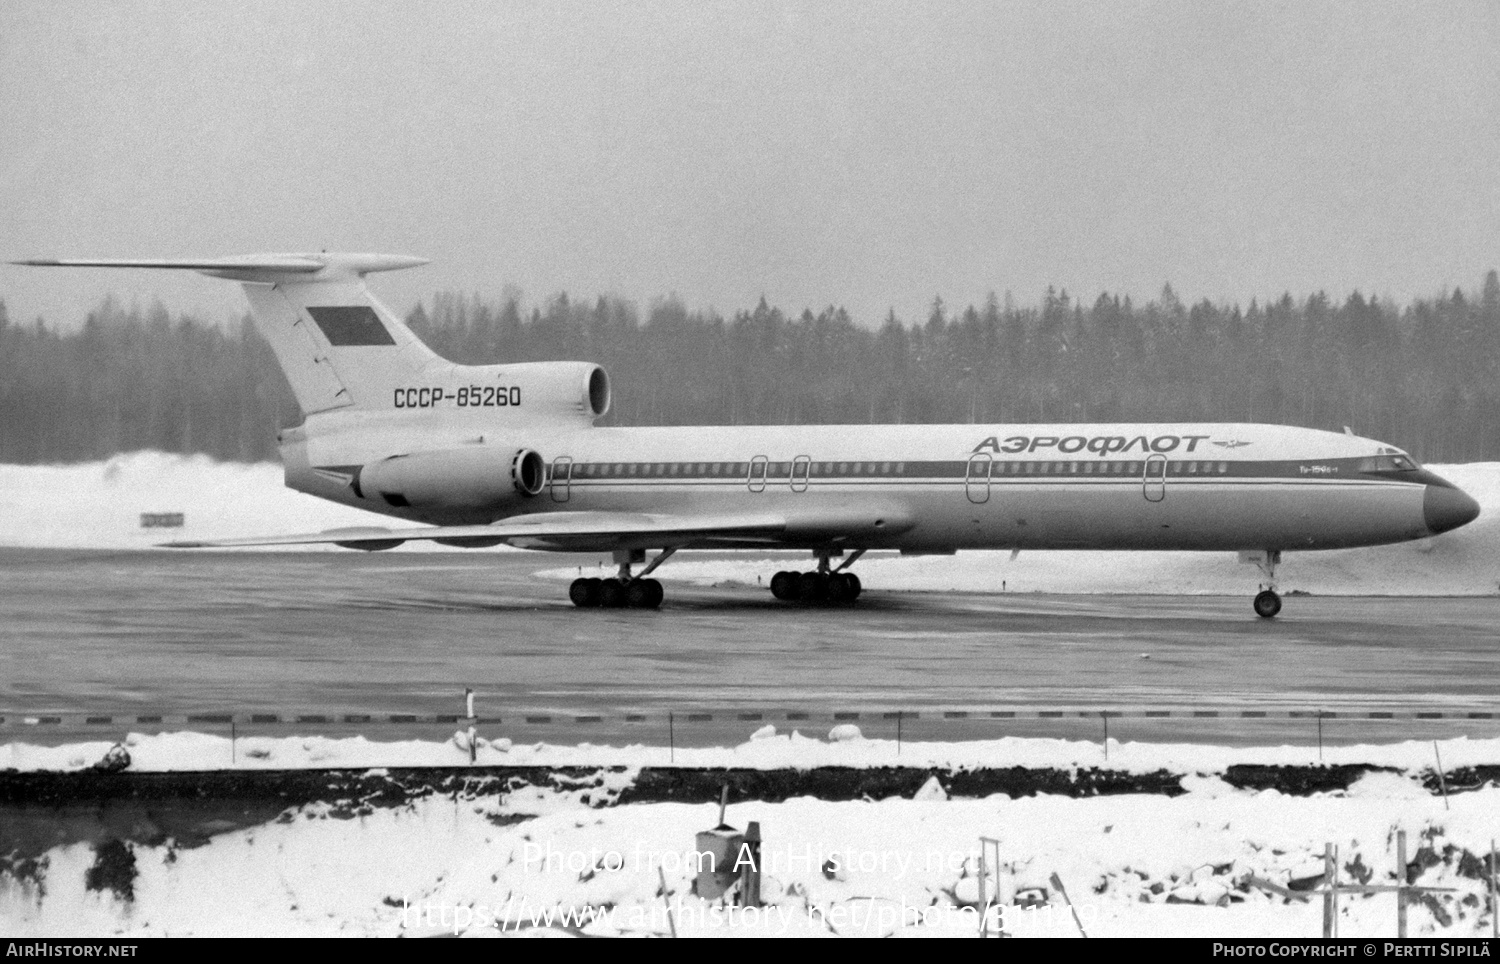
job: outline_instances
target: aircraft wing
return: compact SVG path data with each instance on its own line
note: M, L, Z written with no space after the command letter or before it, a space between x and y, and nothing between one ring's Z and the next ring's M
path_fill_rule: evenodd
M687 515L605 512L562 512L533 514L486 525L437 526L397 529L370 527L330 530L318 533L264 537L173 541L161 545L171 548L215 548L323 544L370 550L392 548L408 540L431 540L447 545L472 548L506 543L521 548L590 551L709 544L772 544L787 527L787 519L775 514L721 514Z

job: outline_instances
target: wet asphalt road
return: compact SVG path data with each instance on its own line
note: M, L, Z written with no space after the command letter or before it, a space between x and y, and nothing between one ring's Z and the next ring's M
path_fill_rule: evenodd
M668 601L660 611L575 610L566 600L566 582L533 574L586 560L529 553L297 553L127 552L0 549L0 712L16 713L454 713L466 686L476 690L479 715L509 717L506 733L522 739L658 741L662 718L673 712L678 743L738 741L760 724L737 719L743 713L811 712L803 732L825 731L836 712L858 712L867 736L895 729L886 711L902 711L905 739L999 735L1098 736L1099 720L944 720L941 711L1262 708L1268 720L1120 720L1111 722L1111 737L1248 742L1306 738L1314 722L1284 719L1284 710L1500 711L1500 598L1404 599L1291 597L1275 622L1254 619L1247 597L1061 596L870 592L847 609L789 606L750 586L696 587L665 581ZM1323 723L1329 741L1457 735L1500 736L1500 721L1339 720ZM603 716L599 723L521 723L526 713Z

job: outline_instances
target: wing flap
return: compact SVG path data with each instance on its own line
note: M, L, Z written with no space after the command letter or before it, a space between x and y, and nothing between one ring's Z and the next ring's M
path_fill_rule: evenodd
M487 525L420 527L403 529L369 528L331 530L317 533L264 537L173 541L161 545L168 548L218 548L326 544L373 549L390 548L406 541L430 540L453 545L493 545L502 541L521 548L598 550L687 543L707 539L753 542L771 541L786 528L786 519L774 514L674 515L636 513L575 512L535 514Z

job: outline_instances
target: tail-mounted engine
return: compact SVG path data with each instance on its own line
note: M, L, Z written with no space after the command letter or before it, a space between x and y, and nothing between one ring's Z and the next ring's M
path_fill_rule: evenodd
M507 510L542 493L548 479L544 459L535 449L503 445L472 445L459 448L394 456L362 466L357 478L357 493L365 499L378 500L392 507L462 511L481 510Z
M609 377L601 366L583 362L540 362L503 365L507 377L523 387L523 397L528 396L522 406L522 412L540 416L580 417L590 422L607 414L612 399Z

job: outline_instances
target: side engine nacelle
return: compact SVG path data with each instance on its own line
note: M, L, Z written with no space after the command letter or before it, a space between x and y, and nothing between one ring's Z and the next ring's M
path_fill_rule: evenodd
M362 466L355 483L357 494L366 499L381 500L392 507L463 512L478 510L506 510L541 494L548 478L544 458L534 449L513 445L486 444L393 456Z

